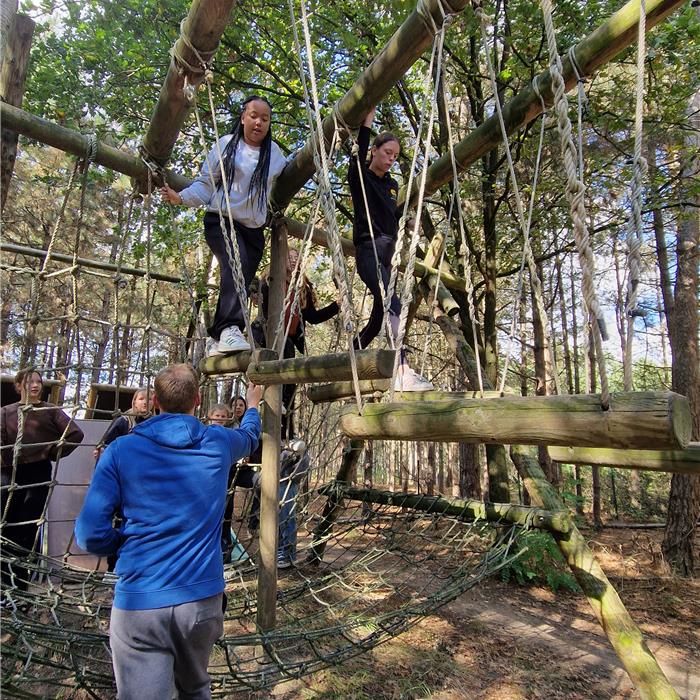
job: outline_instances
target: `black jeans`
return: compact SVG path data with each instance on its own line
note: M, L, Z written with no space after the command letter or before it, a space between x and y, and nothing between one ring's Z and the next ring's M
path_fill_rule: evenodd
M52 473L52 464L48 459L37 462L18 464L16 471L16 484L23 487L12 492L8 490L12 480L11 472L3 467L2 476L2 514L7 506L6 518L3 524L2 534L10 543L2 554L5 559L16 557L21 561L29 558L38 547L39 520L44 511L49 492L49 483ZM15 575L14 582L15 588L19 590L27 590L30 574L29 570L24 566L2 561L2 581L3 587L11 588L12 582L11 572Z
M381 329L384 315L382 301L381 290L377 273L377 266L372 239L361 242L356 247L356 269L361 279L367 287L373 298L373 303L370 317L366 325L359 333L354 343L355 348L366 348L379 333ZM391 260L396 243L395 239L384 236L376 236L374 242L379 262L379 269L382 279L381 280L385 293L388 287L391 271ZM400 301L394 293L390 303L390 311L397 316L400 314Z
M219 214L208 212L204 218L205 238L208 245L218 260L220 271L220 291L213 323L208 329L208 335L216 340L220 339L221 332L226 328L236 326L243 330L245 326L243 308L236 291L233 279L233 271L229 263L226 242L221 228ZM263 255L264 247L264 227L249 228L235 221L233 222L240 254L241 265L247 291L254 277ZM227 216L223 216L226 222L226 235L231 242L230 224ZM233 253L233 242L230 247Z

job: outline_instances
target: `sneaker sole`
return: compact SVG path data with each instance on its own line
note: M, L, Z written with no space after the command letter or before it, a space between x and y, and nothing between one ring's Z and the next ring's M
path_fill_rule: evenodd
M235 346L226 346L222 347L221 345L218 346L217 351L218 354L227 354L236 352L249 351L253 348L248 344L243 345Z

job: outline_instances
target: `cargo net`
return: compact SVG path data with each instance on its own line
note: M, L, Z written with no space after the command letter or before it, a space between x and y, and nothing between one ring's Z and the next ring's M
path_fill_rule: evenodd
M343 486L331 483L323 487L300 486L296 493L284 495L280 503L280 536L292 526L296 531L296 552L290 567L279 571L276 628L262 635L256 628L258 530L252 525L254 489L233 489L235 546L225 566L227 605L223 636L213 649L210 668L214 697L228 697L237 690L266 688L285 679L299 677L371 649L497 571L514 556L521 527L505 523L468 520L431 511L429 497L422 511L343 497ZM3 563L12 573L15 582L3 592L2 687L12 697L114 697L115 690L109 652L109 620L114 578L99 560L92 571L78 567L81 555L67 552L60 559L9 549L3 541ZM310 482L324 470L309 473Z
M93 451L111 420L129 411L137 387L151 387L157 371L170 362L192 361L197 366L203 354L210 268L199 269L194 253L200 231L175 230L176 245L154 232L150 196L137 201L109 175L58 160L70 182L64 197L56 197L53 224L47 238L19 212L11 216L12 198L6 211L2 259L3 289L13 289L3 304L2 364L6 372L29 366L43 372L44 397L78 422L86 437L72 453L67 430L52 437L49 466L40 474L29 474L22 452L32 448L21 432L34 413L58 409L27 406L19 411L19 432L1 445L13 465L3 467L0 525L2 577L2 690L9 697L114 698L115 690L109 651L109 619L115 578L106 561L78 550L72 530L95 466ZM298 677L370 649L493 573L514 555L521 527L496 521L474 521L472 513L436 510L430 498L407 507L349 495L334 477L346 464L337 423L338 405L311 406L300 389L291 412L298 428L293 434L306 440L311 467L299 483L281 482L279 535L285 549L279 577L275 630L261 634L256 625L258 538L255 484L233 484L232 537L225 553L227 607L224 637L216 644L211 662L214 696L223 697L244 688L265 688L287 678ZM374 485L394 485L405 461L400 453L376 443ZM228 376L204 383L202 416L210 405L244 394L243 377ZM104 190L98 215L83 216L91 190ZM323 348L310 341L311 354L337 347L340 327ZM3 405L18 400L5 394L12 389L12 378L3 376ZM345 469L344 485L353 482L358 468Z

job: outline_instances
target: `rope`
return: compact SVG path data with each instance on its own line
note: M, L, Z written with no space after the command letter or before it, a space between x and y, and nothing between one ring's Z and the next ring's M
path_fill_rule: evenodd
M304 0L300 0L301 17L313 104L313 114L309 100L309 88L305 75L301 45L299 38L293 0L288 0L295 44L300 59L300 70L305 97L305 105L312 138L315 143L313 151L315 165L321 191L320 195L327 227L327 237L333 263L334 275L340 295L340 306L346 334L358 412L362 411L362 402L355 353L353 345L354 335L354 327L351 300L351 291L347 284L347 275L335 210L333 194L329 176L329 156L326 150L320 108L309 28ZM331 145L331 154L338 142L338 133L335 129Z
M526 217L515 169L503 115L495 72L489 49L488 42L486 17L479 7L476 14L480 22L482 42L492 89L511 181L515 199L518 219L523 239L523 259L527 261L535 303L542 325L548 317L543 296L542 285L530 243L530 227L535 198L538 170L543 146L544 126L544 116L542 122L536 169L528 213ZM556 393L560 393L558 382L558 371L551 343L547 342L545 329L545 345L551 364ZM517 293L514 300L513 321L515 320L519 306L523 281L523 263L521 259ZM501 391L504 390L508 359L501 380ZM513 339L512 335L509 344L509 357Z
M640 0L640 11L638 27L636 74L635 124L633 174L630 186L631 212L627 232L627 241L628 251L627 260L629 272L627 283L627 297L625 306L626 320L625 352L623 360L624 386L625 391L633 391L633 361L634 319L637 314L637 303L638 289L641 272L641 247L643 239L643 223L642 219L643 197L643 185L647 170L647 162L642 153L643 142L644 82L644 67L646 51L645 43L646 29L646 0Z
M576 148L571 136L571 122L568 115L568 104L561 60L558 53L552 13L552 0L540 0L544 18L550 62L550 72L554 95L554 103L562 157L567 179L566 194L572 216L574 236L582 270L582 288L585 304L592 322L595 352L601 381L601 404L605 410L609 405L609 389L602 342L607 339L607 332L595 288L595 260L588 233L585 204L585 188L582 175L578 175L576 166L577 158Z

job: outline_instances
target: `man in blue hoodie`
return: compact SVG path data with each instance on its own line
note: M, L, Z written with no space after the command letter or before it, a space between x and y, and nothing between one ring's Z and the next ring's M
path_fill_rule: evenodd
M191 366L182 364L167 367L156 376L154 404L161 413L135 426L132 432L110 444L98 463L75 528L77 542L83 549L100 556L119 554L116 570L117 579L110 623L110 644L119 700L160 700L171 698L175 689L179 698L210 698L210 680L207 669L212 646L223 632L222 600L224 585L220 533L227 492L229 466L250 454L257 446L261 428L258 408L263 388L250 385L247 396L248 408L236 430L217 425L204 426L193 414L200 401L197 377ZM115 511L123 513L123 522L117 531L111 524Z

